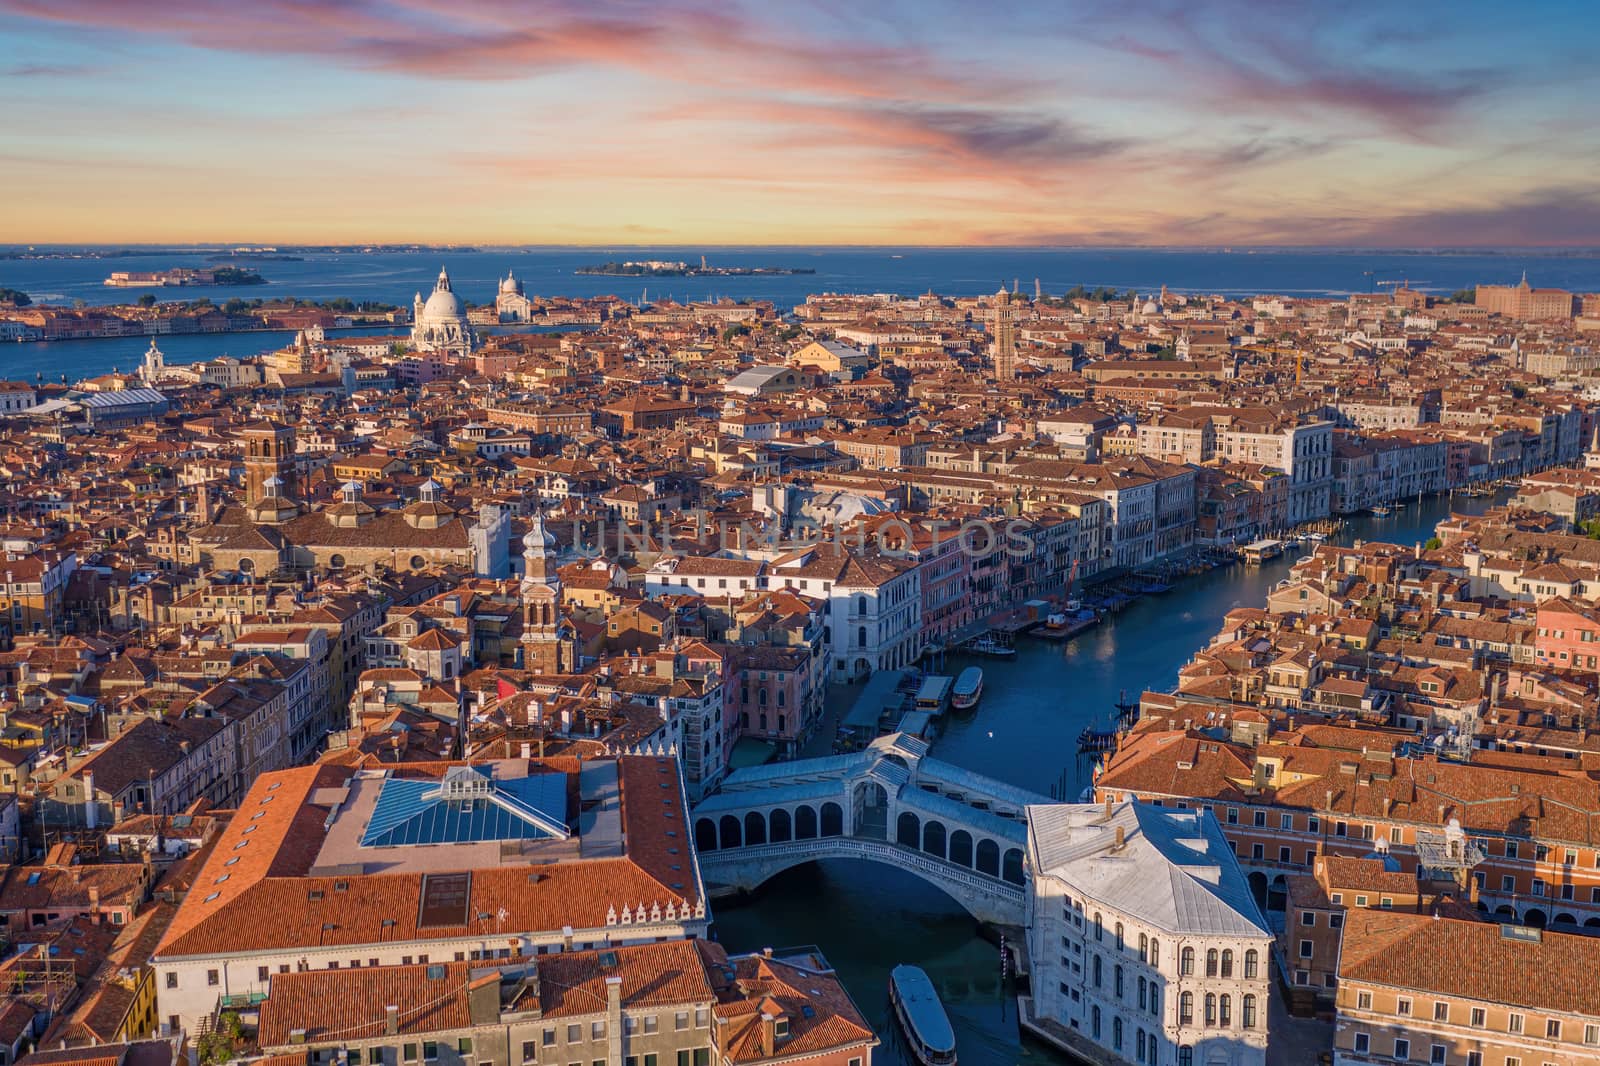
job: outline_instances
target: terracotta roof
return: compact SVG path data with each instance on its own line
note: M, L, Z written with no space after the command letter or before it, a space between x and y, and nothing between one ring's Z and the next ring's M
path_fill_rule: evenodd
M1499 923L1464 921L1398 912L1357 908L1346 912L1339 976L1341 982L1369 982L1493 1003L1591 1016L1600 1015L1600 984L1593 977L1600 969L1600 938L1542 930L1536 939L1507 936Z

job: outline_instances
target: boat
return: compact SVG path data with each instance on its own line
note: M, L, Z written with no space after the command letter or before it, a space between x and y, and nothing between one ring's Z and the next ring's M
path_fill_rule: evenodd
M928 975L919 967L901 963L891 971L889 986L890 996L896 1018L907 1039L912 1058L923 1066L955 1066L957 1059L954 1031Z
M1386 516L1392 513L1392 508L1386 505L1381 504L1370 507L1370 512L1376 516Z
M973 666L963 670L956 680L951 696L951 707L955 710L967 710L976 706L982 694L983 686L983 672L981 668Z
M1100 623L1100 617L1096 611L1082 605L1078 600L1068 601L1065 610L1051 613L1042 626L1035 630L1032 635L1045 640L1064 641Z
M1001 642L990 635L985 635L977 638L965 645L964 650L971 654L995 658L1010 659L1016 656L1016 649Z
M952 686L952 680L949 676L931 675L923 679L917 691L915 699L915 708L935 716L942 714L949 703Z
M1284 547L1283 541L1272 539L1262 539L1246 545L1239 552L1248 564L1260 564L1283 555Z
M1327 534L1317 531L1313 531L1305 534L1306 540L1315 543L1320 543L1325 542L1328 538Z

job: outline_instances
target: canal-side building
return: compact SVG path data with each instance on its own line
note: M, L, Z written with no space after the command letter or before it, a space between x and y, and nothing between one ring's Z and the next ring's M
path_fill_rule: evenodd
M1208 812L1170 810L1138 802L1028 807L1028 856L1033 876L1027 898L1027 934L1033 992L1022 1018L1025 1028L1091 1061L1156 1066L1261 1066L1266 1062L1271 933L1220 826Z
M1600 968L1600 938L1520 926L1396 911L1356 909L1347 914L1339 966L1334 1066L1362 1066L1383 1061L1494 1066L1506 1064L1586 1066L1600 1063L1600 985L1593 977Z

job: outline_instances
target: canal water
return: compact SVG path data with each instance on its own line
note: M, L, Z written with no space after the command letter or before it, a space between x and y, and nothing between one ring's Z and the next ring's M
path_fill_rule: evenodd
M1122 693L1132 700L1143 690L1171 690L1181 666L1215 634L1229 609L1263 604L1267 590L1284 576L1302 549L1260 567L1234 566L1179 581L1171 592L1144 599L1064 645L1020 637L1016 659L1008 661L950 658L948 674L976 662L985 670L985 691L975 715L952 720L933 750L937 757L1045 795L1064 784L1071 799L1089 782L1089 764L1075 755L1076 737L1086 725L1106 725ZM876 1062L908 1063L886 1009L888 971L902 961L923 966L939 990L955 1027L962 1066L996 1066L1020 1062L1055 1063L1066 1061L1047 1049L1019 1040L1011 989L1002 990L997 946L980 938L973 920L949 896L906 872L873 863L844 860L802 865L772 879L750 901L718 903L714 915L718 939L735 951L814 944L822 949L884 1041ZM1494 499L1455 497L1414 502L1391 515L1354 518L1334 543L1383 540L1411 546L1428 540L1437 522L1451 513L1480 513Z

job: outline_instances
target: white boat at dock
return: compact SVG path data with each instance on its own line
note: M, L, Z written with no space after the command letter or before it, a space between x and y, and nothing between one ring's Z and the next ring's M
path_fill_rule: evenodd
M956 710L968 710L975 707L982 695L984 678L982 669L975 666L965 668L957 678L951 696L951 707Z

